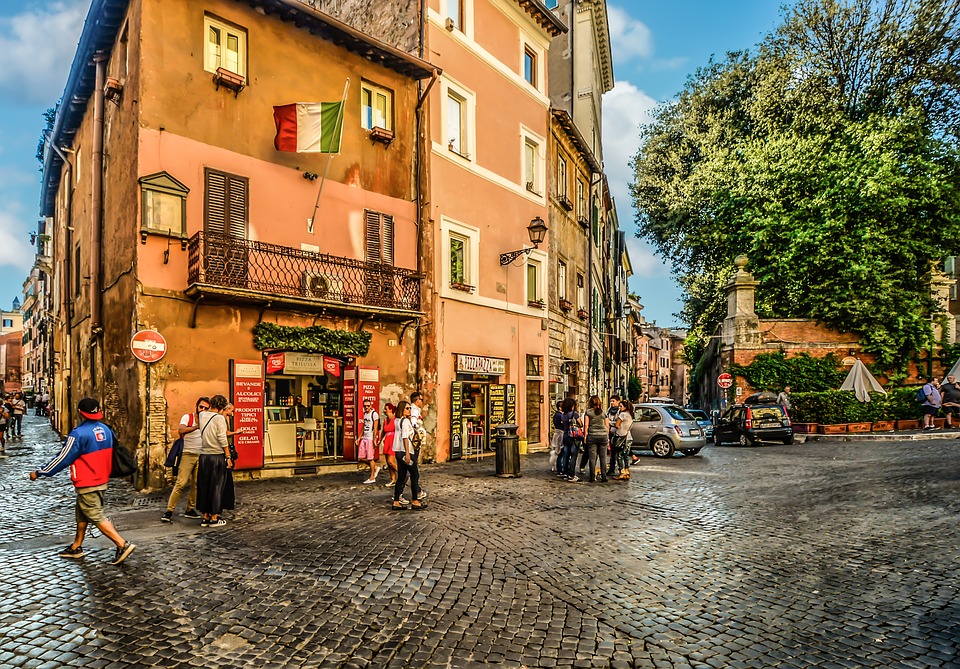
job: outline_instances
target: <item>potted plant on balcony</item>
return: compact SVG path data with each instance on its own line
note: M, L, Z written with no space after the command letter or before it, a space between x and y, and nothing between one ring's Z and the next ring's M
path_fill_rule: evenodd
M462 282L453 281L450 283L450 287L457 290L469 293L473 293L476 287Z
M546 305L544 301L539 299L534 300L528 300L528 306L534 308L541 309L545 308Z
M589 315L587 310L583 308L579 308L577 311L577 315L580 320L585 320L587 319Z
M559 299L559 307L561 310L566 312L572 310L572 304L569 300L563 299Z

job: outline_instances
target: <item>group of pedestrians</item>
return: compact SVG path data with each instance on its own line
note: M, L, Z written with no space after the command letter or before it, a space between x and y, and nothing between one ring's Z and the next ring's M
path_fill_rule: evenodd
M26 402L21 392L6 393L0 403L0 453L4 452L7 439L22 439L22 422L27 409Z
M172 522L172 518L184 489L190 487L184 518L199 519L201 527L217 528L227 525L221 512L235 508L235 492L232 472L237 455L228 440L235 432L231 431L227 421L233 415L234 407L224 396L218 394L211 397L199 397L196 403L194 412L183 415L178 426L178 433L182 441L182 450L176 463L176 480L168 501L167 507L160 520L167 523Z
M947 428L953 428L955 420L960 419L960 389L953 375L948 375L942 385L937 377L932 378L922 386L918 395L923 413L923 430L928 431L939 429L933 419L941 412L945 415L945 424Z
M586 411L580 415L575 398L568 398L558 403L553 419L554 434L552 439L550 460L551 470L564 480L575 482L606 482L610 480L626 481L630 479L629 466L637 460L632 454L630 430L633 424L633 407L630 401L615 395L611 397L608 408L604 410L601 399L595 395L590 397Z
M385 404L383 418L377 413L372 399L366 397L363 402L362 431L358 446L358 459L364 464L360 467L369 468L370 476L363 484L375 485L380 472L386 467L392 479L385 486L393 489L392 508L399 510L410 508L419 510L425 508L424 500L428 494L421 488L418 462L425 432L423 425L424 402L422 393L416 391L410 395L410 401L400 401L396 406L391 403ZM403 495L408 479L410 483L412 501L405 499ZM379 464L382 453L384 465Z

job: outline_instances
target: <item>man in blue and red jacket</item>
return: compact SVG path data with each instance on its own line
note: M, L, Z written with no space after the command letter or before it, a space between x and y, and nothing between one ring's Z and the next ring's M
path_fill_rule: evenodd
M60 557L79 558L84 556L82 545L88 524L92 523L117 546L113 564L120 564L135 550L136 546L124 540L104 513L103 500L111 472L114 440L112 430L100 420L104 418L97 399L85 398L78 403L78 410L83 420L80 425L70 432L57 456L46 465L30 473L30 479L34 481L39 477L51 477L69 466L71 477L77 493L76 511L77 531L74 541L59 553Z

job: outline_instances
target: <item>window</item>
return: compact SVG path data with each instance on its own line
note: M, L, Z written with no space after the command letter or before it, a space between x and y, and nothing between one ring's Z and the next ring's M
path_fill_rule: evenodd
M246 78L246 33L241 29L233 27L207 16L204 20L205 36L205 58L204 69L210 72L216 72L220 67Z
M450 282L454 285L462 286L467 284L467 256L466 252L468 243L467 239L458 235L450 234Z
M189 189L164 171L140 179L142 198L142 222L141 233L156 232L181 237L186 236L186 197Z
M549 9L555 9L558 7L559 1L557 0L545 0L544 5Z
M583 219L586 215L586 200L585 196L586 190L586 186L583 180L578 178L577 181L577 219Z
M464 25L464 0L447 0L447 15L448 25L449 25L458 30L463 31Z
M523 74L524 78L529 84L535 88L537 87L537 53L527 45L524 49L523 66Z
M558 260L557 284L558 298L560 300L567 300L567 289L566 285L567 281L567 264L562 260Z
M557 195L561 198L565 198L567 194L567 167L566 160L562 157L558 156L557 171Z
M74 267L74 281L75 293L78 297L81 292L81 250L79 245L75 248Z
M524 179L526 183L526 189L532 193L539 194L539 155L538 157L539 145L533 140L526 137L524 145Z
M247 225L248 205L247 201L248 185L247 178L206 168L205 173L205 231L213 235L229 236L247 238Z
M578 309L585 309L586 307L585 295L584 276L582 273L577 273L577 305Z
M448 116L447 120L448 142L448 149L462 156L466 156L466 145L467 141L466 132L466 100L462 97L452 91L448 91L447 102L447 108Z
M535 305L542 302L540 287L540 265L539 261L532 260L528 260L526 267L526 288L528 304Z
M390 265L394 265L394 219L392 215L382 213L369 210L365 210L365 258L367 262Z
M392 92L388 90L366 82L361 82L361 117L362 127L366 129L381 128L388 130L393 130L392 108Z
M13 326L13 320L11 319L3 319L2 327L6 329L7 328L12 328Z

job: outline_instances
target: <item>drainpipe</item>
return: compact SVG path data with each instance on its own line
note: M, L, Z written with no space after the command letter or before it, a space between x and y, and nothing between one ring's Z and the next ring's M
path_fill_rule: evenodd
M91 283L90 288L92 344L102 336L102 261L103 199L102 186L103 174L104 118L104 94L105 74L107 62L107 55L99 51L94 57L96 68L96 75L94 91L94 123L92 161L91 210L92 214L91 237L90 266Z
M61 385L61 390L65 392L65 398L59 397L55 403L56 411L56 430L61 433L64 427L60 416L70 415L72 404L72 377L70 360L72 341L72 311L73 303L70 293L70 281L74 273L73 263L72 204L73 181L71 161L50 137L48 141L50 146L64 162L64 173L60 180L66 179L64 211L66 212L64 248L64 272L61 278L61 296L65 333L62 349L63 360L61 364L61 371L64 375L64 380L70 381ZM66 369L63 368L63 361L66 361Z

